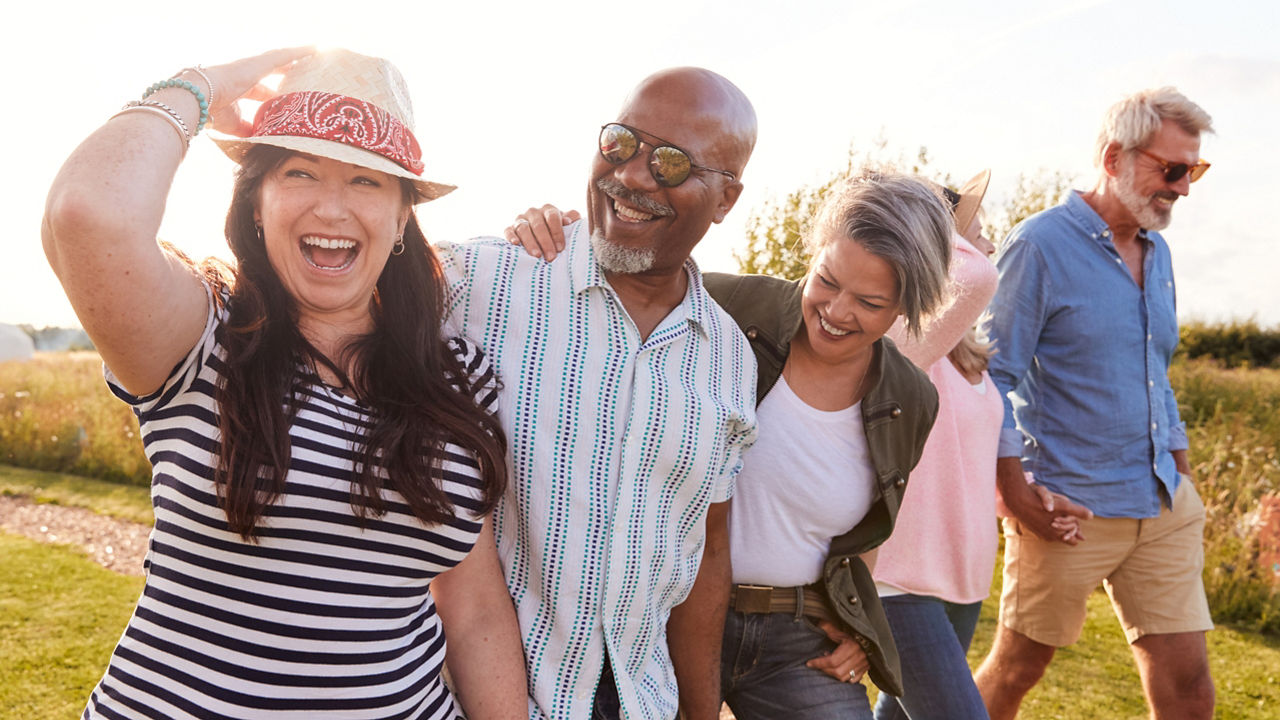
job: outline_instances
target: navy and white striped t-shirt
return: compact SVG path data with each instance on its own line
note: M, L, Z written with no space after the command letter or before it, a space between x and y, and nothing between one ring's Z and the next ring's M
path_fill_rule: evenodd
M455 506L455 518L442 526L421 524L398 493L386 492L387 514L358 521L350 504L355 440L367 429L367 409L311 377L298 379L299 410L291 428L292 456L285 492L263 514L257 543L246 542L229 530L212 481L218 433L214 393L225 355L220 339L227 311L212 309L202 339L159 391L145 398L132 397L108 376L113 392L132 404L140 419L144 448L153 465L152 496L156 521L146 559L146 583L141 599L84 713L84 718L456 718L461 714L440 676L446 641L428 588L432 578L460 562L475 542L484 518L475 515L483 491L473 455L450 444L442 470L443 487ZM492 375L479 350L457 339L450 344L482 389L476 400L486 406L493 402Z

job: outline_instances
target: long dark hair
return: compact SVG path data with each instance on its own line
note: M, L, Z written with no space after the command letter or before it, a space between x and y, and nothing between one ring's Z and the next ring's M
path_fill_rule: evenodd
M241 162L226 223L226 236L237 263L228 303L230 312L222 342L228 354L216 391L221 439L214 481L231 530L248 540L254 537L259 518L283 491L291 453L289 428L298 408L299 365L329 368L370 412L370 428L358 444L350 502L360 519L385 513L384 488L398 492L423 523L437 523L453 517L453 506L433 477L445 454L446 441L475 453L484 483L483 512L491 509L506 487L505 438L496 419L477 405L473 394L497 391L493 377L473 379L440 334L447 281L412 212L403 234L404 252L390 258L378 280L371 306L375 329L352 342L339 358L326 358L300 333L296 303L274 273L254 220L254 209L263 179L293 153L289 150L260 144L249 151ZM401 181L405 202L411 203L415 194L411 182Z

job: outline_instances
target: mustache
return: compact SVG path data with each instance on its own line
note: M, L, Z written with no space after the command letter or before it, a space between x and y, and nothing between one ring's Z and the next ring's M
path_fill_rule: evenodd
M655 216L670 216L675 214L673 209L627 187L615 179L607 177L602 177L596 181L596 187L607 195Z

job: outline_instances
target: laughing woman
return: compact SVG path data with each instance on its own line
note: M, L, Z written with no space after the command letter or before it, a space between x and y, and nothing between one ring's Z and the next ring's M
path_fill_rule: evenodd
M493 398L493 376L479 348L441 337L442 277L412 208L453 188L425 181L402 78L388 62L347 52L277 51L216 67L188 69L158 84L91 135L67 160L50 191L43 228L45 250L86 330L103 356L111 389L136 409L153 472L154 517L143 594L85 711L84 718L386 718L525 717L526 692L517 623L499 566L487 512L502 492L504 446L499 426L486 410ZM233 136L218 143L240 166L225 227L236 269L194 265L155 239L171 184L191 138L207 123ZM240 98L265 99L251 127L236 112ZM442 680L446 634L457 700ZM286 73L278 94L258 82L277 69Z

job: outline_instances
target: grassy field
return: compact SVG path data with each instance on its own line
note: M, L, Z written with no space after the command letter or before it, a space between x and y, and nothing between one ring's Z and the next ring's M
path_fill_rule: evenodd
M124 576L102 569L74 548L44 545L0 532L0 659L0 716L6 720L78 718L89 693L102 674L111 651L124 628L142 586L142 578Z
M1176 362L1170 373L1188 429L1191 465L1207 509L1205 582L1215 620L1223 627L1210 636L1221 718L1280 717L1280 581L1275 570L1259 563L1259 499L1280 493L1280 369L1224 369L1204 361ZM151 522L147 488L149 471L131 411L107 391L96 354L45 355L26 363L0 363L0 462L37 469L0 468L0 493L29 495L40 501L76 505L137 522ZM60 708L79 706L125 622L137 590L137 580L108 574L69 550L24 546L25 541L6 537L1 561L0 628L0 714L18 697L44 697L32 687L62 688L59 702L5 715L0 718L73 717ZM1029 698L1023 718L1144 717L1141 693L1128 652L1103 595L1093 598L1084 638L1078 646L1061 652L1044 683ZM83 642L92 646L66 662L51 660L59 651L24 644L43 635L18 630L19 626L59 627L84 613L86 625L103 631L84 635ZM988 603L974 648L975 662L990 642L996 602ZM16 578L39 578L51 596L27 599ZM63 665L87 670L89 686L66 685ZM103 478L110 484L62 474ZM101 599L86 607L84 597Z
M141 587L141 579L114 574L95 565L75 548L46 545L0 533L0 720L76 718L128 619ZM1028 696L1021 717L1027 720L1091 718L1146 718L1140 685L1127 647L1104 594L1096 593L1090 600L1088 618L1081 642L1059 653L1043 682ZM1218 719L1280 718L1280 637L1224 625L1209 635L1211 663L1218 691ZM117 516L134 519L149 512L146 488L123 488L105 482L0 466L0 492L34 494L45 501L91 508L109 502ZM993 584L993 593L985 605L969 660L976 665L990 647L998 604L998 584Z
M95 352L39 354L29 362L0 362L0 463L104 479L126 484L149 485L150 467L138 437L138 423L130 408L110 393L103 379L101 360Z
M1205 584L1215 620L1237 623L1253 629L1280 634L1280 575L1271 567L1263 567L1259 560L1259 533L1257 507L1262 496L1280 494L1280 369L1225 370L1203 361L1175 365L1171 374L1190 442L1189 458L1198 489L1206 505Z
M88 509L100 514L131 522L149 524L154 522L149 487L126 485L59 473L0 465L0 494L26 496L37 502L57 504Z
M1140 682L1127 644L1112 611L1108 597L1101 590L1090 597L1085 628L1078 644L1059 651L1041 683L1027 696L1019 716L1025 720L1061 720L1085 718L1104 718L1108 720L1144 719L1148 717ZM1229 720L1280 719L1280 637L1229 626L1220 626L1208 635L1210 662L1217 690L1216 719ZM991 596L986 601L969 655L970 665L976 667L989 650L994 636L998 608L999 584L998 575Z

